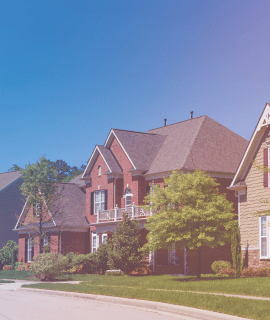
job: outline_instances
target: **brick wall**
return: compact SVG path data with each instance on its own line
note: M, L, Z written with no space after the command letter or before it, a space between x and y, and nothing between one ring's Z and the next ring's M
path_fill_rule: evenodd
M84 254L88 253L87 250L87 241L89 241L87 232L75 232L65 231L67 232L62 232L61 247L61 253L64 254L71 252L78 254Z

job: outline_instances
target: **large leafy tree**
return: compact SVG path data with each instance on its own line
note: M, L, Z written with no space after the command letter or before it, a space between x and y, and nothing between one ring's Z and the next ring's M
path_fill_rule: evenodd
M165 186L163 189L158 185L152 186L152 190L146 198L148 205L155 213L149 218L146 227L150 232L148 235L148 242L144 248L149 251L154 251L160 248L170 248L174 245L191 249L197 249L198 253L197 278L200 278L201 270L201 247L206 246L211 247L224 246L226 241L230 242L231 229L238 222L234 220L233 205L226 198L224 194L220 194L218 188L218 183L212 178L204 172L200 170L196 170L192 173L180 174L175 170L169 178L164 178Z
M50 161L43 155L37 163L27 165L22 172L23 183L21 187L22 194L26 197L27 205L28 208L33 208L33 217L25 222L31 230L32 237L37 237L39 240L40 252L43 252L43 240L46 234L46 225L51 219L48 208L50 208L50 212L54 214L60 213L61 208L54 206L57 204L57 200L61 197L61 190L57 184L58 178L57 180L58 173L54 166L50 166Z

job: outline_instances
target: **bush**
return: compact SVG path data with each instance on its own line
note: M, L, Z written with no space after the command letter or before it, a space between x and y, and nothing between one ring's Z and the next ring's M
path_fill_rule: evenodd
M230 269L224 269L226 268L222 269L221 268L220 272L222 276L226 275L232 277L233 277L237 274L235 272L232 268Z
M4 265L2 270L11 270L12 268L12 266L10 265Z
M212 263L211 268L215 274L220 274L221 269L231 269L231 263L228 261L219 260Z
M15 263L17 260L18 250L18 246L15 241L9 240L6 244L0 251L0 264L3 265L12 265L12 268L15 268Z
M23 265L23 262L16 262L15 265L15 269L16 271L19 265Z
M71 268L82 266L81 270L79 271L82 273L93 273L97 271L97 266L96 253L88 253L90 254L86 254L74 255L74 256L71 263Z
M25 265L21 264L23 265L18 265L16 269L18 271L25 271Z
M106 271L106 275L111 276L122 276L125 274L120 270L108 270L110 271Z
M270 275L270 268L260 268L256 269L252 268L246 268L241 272L241 276L244 277L269 277Z
M53 252L51 253L44 253L37 255L39 256L34 257L34 261L31 264L31 270L34 272L35 276L41 279L50 281L54 279L58 276L64 271L68 268L68 263L67 259L63 255Z
M100 244L99 248L98 248L96 256L97 270L102 272L100 273L104 274L105 272L105 271L109 269L108 262L108 244Z

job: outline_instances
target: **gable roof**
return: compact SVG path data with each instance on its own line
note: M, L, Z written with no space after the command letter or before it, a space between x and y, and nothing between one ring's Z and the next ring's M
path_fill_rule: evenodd
M88 227L88 222L85 215L85 192L81 189L79 185L74 184L70 183L58 183L55 191L55 195L60 194L56 199L49 207L49 211L52 217L51 221L46 221L44 227L84 227ZM28 225L19 225L24 222L24 220L29 209L27 202L26 203L16 225L15 230L29 229Z
M160 134L167 136L158 153L151 165L147 174L169 171L179 169L199 169L207 171L216 172L229 173L234 174L237 169L239 163L248 143L248 141L207 116L202 116L197 118L192 119L148 131L148 132Z
M69 182L70 183L76 184L82 186L86 185L85 184L83 180L81 180L81 179L83 175L83 173L80 174Z
M21 171L13 171L15 172L10 172L0 173L0 192L4 191L5 189L14 183L19 179L21 179L22 175L20 172Z
M121 174L122 173L122 169L112 153L109 149L104 146L100 145L96 145L96 146L92 154L84 171L82 175L81 179L87 179L96 160L99 154L101 156L106 164L108 171L105 173L117 173Z
M250 165L259 144L266 130L270 123L270 103L266 103L265 107L258 121L254 131L241 161L232 182L229 188L236 189L240 188L239 187L239 182L244 180L247 170Z

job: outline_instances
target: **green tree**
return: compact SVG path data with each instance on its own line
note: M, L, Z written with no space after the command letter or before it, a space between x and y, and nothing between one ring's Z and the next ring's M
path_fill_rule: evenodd
M111 269L120 269L124 274L129 274L136 268L142 267L144 265L142 260L144 256L143 252L139 251L142 247L140 239L140 232L139 225L138 221L131 220L125 212L123 215L123 220L118 224L117 228L113 231L112 235L112 239L108 241L108 264Z
M22 171L23 169L17 165L16 164L12 164L14 165L7 171L11 172L18 171Z
M150 232L147 237L149 242L143 248L148 251L154 251L160 248L170 248L175 245L182 248L197 249L198 253L197 276L200 279L201 269L201 246L216 247L225 245L225 242L230 242L230 230L238 222L234 220L233 205L226 198L225 194L219 194L218 183L204 172L200 170L195 170L194 173L179 174L175 170L169 178L164 178L165 187L161 188L159 185L153 186L153 189L146 198L146 202L154 214L149 218L146 227Z
M238 226L236 226L232 229L231 240L231 248L233 264L233 268L237 277L240 277L242 266L241 246L241 242L240 231Z
M17 262L18 248L18 246L15 241L9 240L6 244L0 251L0 261L1 267L0 269L2 269L2 266L7 265L12 265L13 269L15 266L15 262Z
M39 240L40 253L43 252L43 241L46 234L46 225L51 219L52 215L55 215L61 212L61 208L58 207L59 201L57 201L61 196L61 190L60 186L56 184L58 174L55 168L49 165L50 161L44 156L42 156L39 161L34 164L28 164L22 172L23 183L21 187L22 193L26 198L28 208L33 207L33 213L32 221L27 224L31 229L32 237L37 237ZM49 207L51 215L48 212Z
M104 272L109 269L108 262L108 249L109 247L107 243L106 244L102 243L103 244L100 244L96 254L97 264L97 268L102 274L106 273Z

